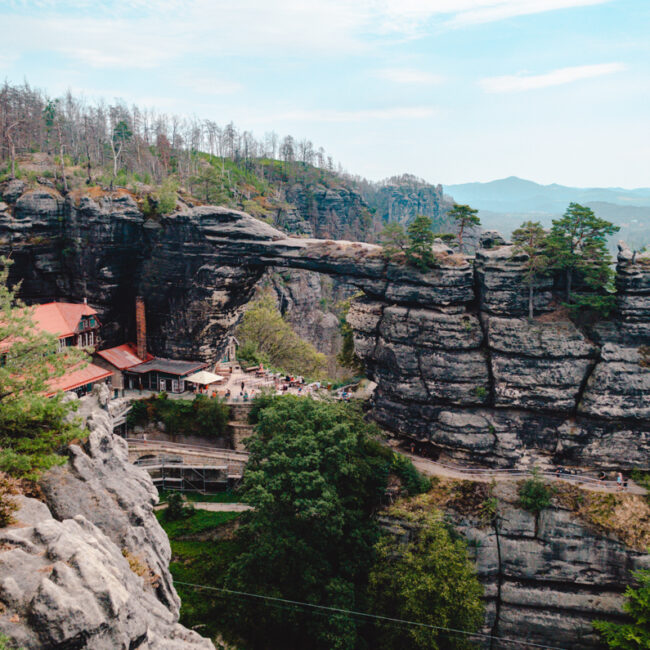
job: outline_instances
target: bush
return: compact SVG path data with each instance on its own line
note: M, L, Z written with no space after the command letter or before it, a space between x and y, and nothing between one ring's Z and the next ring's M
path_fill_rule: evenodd
M17 493L16 482L8 476L2 472L0 472L0 528L5 527L14 522L13 513L19 508L11 496Z
M527 511L537 514L550 505L552 494L552 490L543 481L539 476L539 472L536 467L533 471L533 476L522 483L519 487L518 492L520 505Z
M193 400L171 400L164 392L159 395L133 402L132 407L127 416L127 426L143 426L150 422L162 421L167 431L171 434L196 435L207 437L222 437L226 432L229 419L229 407L221 398L209 398L204 395L199 395Z
M416 525L415 538L405 545L392 536L384 536L375 547L376 561L370 574L368 596L371 609L377 615L416 621L437 627L433 629L424 626L401 626L378 621L373 631L374 637L368 647L390 650L397 648L404 650L446 650L475 647L473 641L464 635L450 634L439 628L454 628L471 632L479 629L483 621L482 589L473 566L468 557L466 543L446 526L439 511L421 512L413 517L395 508L388 513L398 519L406 518Z
M164 516L165 521L175 521L188 518L193 514L194 510L193 506L185 504L181 493L177 492L171 492L167 499L168 506L164 511Z

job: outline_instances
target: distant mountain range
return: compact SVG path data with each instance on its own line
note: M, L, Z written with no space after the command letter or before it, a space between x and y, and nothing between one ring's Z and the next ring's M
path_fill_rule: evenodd
M484 183L469 183L443 186L443 191L458 203L468 204L478 209L484 228L498 230L507 236L526 219L538 220L545 226L550 226L552 219L560 216L571 201L589 206L597 215L618 225L622 229L612 239L610 247L614 252L618 239L625 239L632 248L639 248L650 245L650 188L629 189L617 188L575 188L556 184L544 185L516 177L511 177Z

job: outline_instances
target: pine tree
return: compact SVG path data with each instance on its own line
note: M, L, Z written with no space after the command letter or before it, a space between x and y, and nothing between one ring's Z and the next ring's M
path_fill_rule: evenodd
M534 292L535 284L539 277L545 273L549 265L549 259L546 253L547 235L539 222L526 221L511 234L515 252L523 252L529 257L524 264L524 278L529 290L528 297L528 304L529 320L534 317Z
M466 205L455 204L449 212L449 216L455 220L459 228L458 237L459 245L459 249L462 253L464 248L463 239L464 232L467 227L481 225L480 218L477 216L478 210Z
M32 319L32 311L16 298L16 288L12 289L8 286L9 260L1 256L0 261L0 470L17 476L35 478L39 471L64 461L62 455L67 440L81 436L81 431L66 418L72 408L71 403L63 403L61 394L48 399L48 381L61 376L68 370L84 362L85 353L77 348L66 348L64 352L59 352L56 336L37 330Z
M552 262L552 267L564 271L566 280L566 302L576 308L587 307L607 315L613 306L613 296L606 293L611 290L614 273L611 267L611 257L607 249L606 237L618 231L619 227L606 220L596 217L591 209L576 203L571 203L561 219L553 220L553 224L548 240L548 255ZM573 296L573 284L576 274L580 274L586 285L594 292L590 295Z
M435 259L433 255L432 246L435 236L432 230L432 219L424 215L417 215L415 219L408 225L407 231L409 239L409 243L406 252L408 262L413 265L419 267L422 271L435 266Z
M384 254L388 259L392 259L397 255L406 251L409 243L409 238L402 224L397 222L391 222L385 226L380 235L380 240L382 244Z
M639 584L638 589L628 586L625 593L627 599L623 606L624 611L633 619L627 623L617 623L606 621L597 621L593 623L594 627L602 636L610 648L617 648L623 650L635 650L650 649L650 570L640 570L634 574Z

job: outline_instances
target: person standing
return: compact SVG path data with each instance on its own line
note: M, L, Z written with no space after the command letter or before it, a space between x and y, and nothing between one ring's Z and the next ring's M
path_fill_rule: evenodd
M623 480L622 473L618 471L616 480L617 484L617 490L621 491L623 488Z

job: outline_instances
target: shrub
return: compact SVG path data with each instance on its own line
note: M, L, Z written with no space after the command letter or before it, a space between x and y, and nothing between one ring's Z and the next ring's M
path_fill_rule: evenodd
M0 529L14 522L13 513L19 508L11 496L17 493L16 482L8 476L2 472L0 472Z
M162 421L167 431L172 434L197 435L207 437L219 437L225 435L229 418L229 408L222 399L199 395L193 400L171 400L164 392L159 395L133 402L132 407L127 416L127 426L143 426L150 422Z
M171 492L167 499L168 506L164 511L164 517L165 521L175 521L187 518L193 514L194 508L190 505L186 505L180 492Z
M532 477L523 482L519 487L518 492L520 505L527 511L537 514L549 506L551 502L552 492L539 476L539 471L535 467Z

